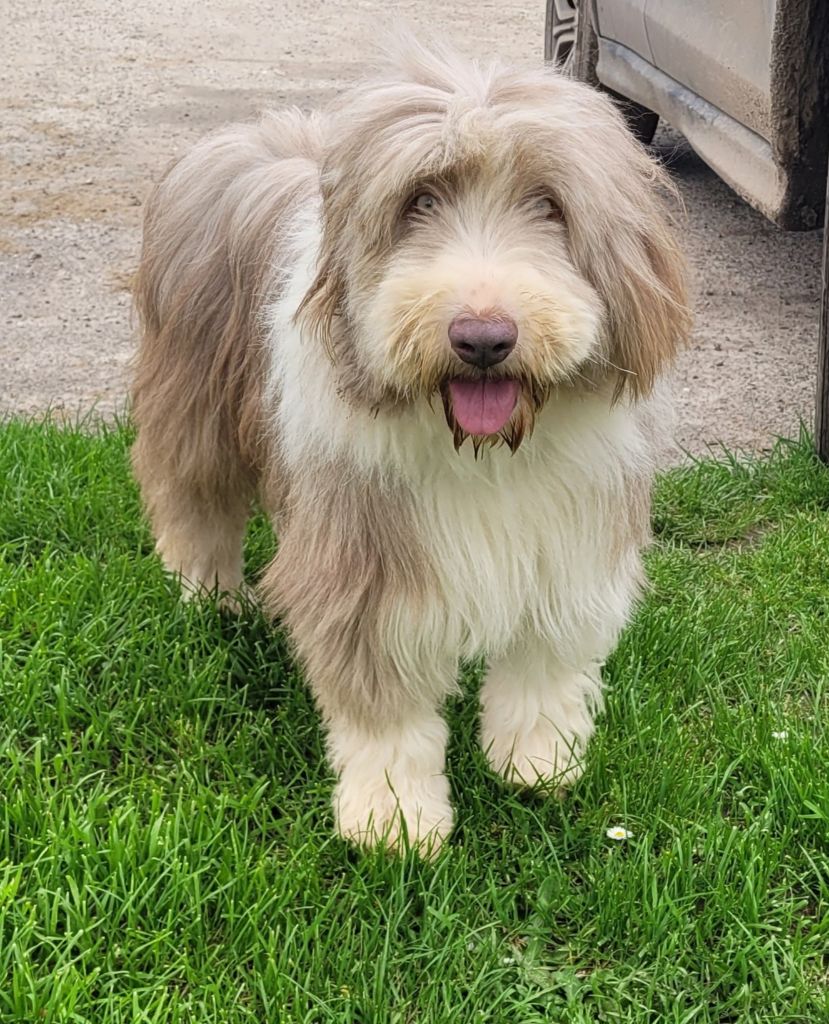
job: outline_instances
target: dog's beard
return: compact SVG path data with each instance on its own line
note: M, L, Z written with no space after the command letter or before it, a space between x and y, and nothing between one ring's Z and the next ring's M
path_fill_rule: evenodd
M568 365L565 352L552 361L550 349L536 367L525 358L513 358L482 373L466 366L450 353L443 339L444 330L410 316L402 316L392 334L391 357L380 372L370 364L353 340L360 328L341 315L332 337L331 355L338 372L338 390L344 400L369 408L375 413L401 411L424 399L433 407L435 398L439 396L456 451L469 439L476 457L482 448L506 445L513 454L532 433L539 413L557 386L572 385L577 378L587 381L579 366ZM454 385L502 388L510 383L517 389L514 406L499 429L475 431L468 415L458 414L453 396ZM489 415L481 413L480 427L486 427ZM490 393L497 406L500 399ZM497 407L491 415L497 418Z
M349 358L338 362L340 371L338 391L344 400L370 407L375 415L383 411L399 411L425 399L433 408L435 398L439 396L456 451L469 439L476 457L483 447L506 445L513 454L532 433L538 415L557 385L569 382L569 374L559 380L539 380L515 366L510 373L503 370L476 375L465 373L447 360L429 370L421 364L418 373L406 376L415 378L404 381L380 381L363 365L356 360L352 351ZM453 394L453 383L458 384L514 384L516 391L514 404L500 429L488 432L476 432L462 426L461 418L470 426L468 417L457 416Z
M447 377L440 384L439 391L447 424L452 432L455 449L459 450L466 440L470 439L476 458L483 446L493 447L504 443L514 453L520 446L523 440L531 435L537 415L547 400L553 387L552 383L542 384L529 378L501 377L501 381L514 381L517 386L517 396L511 414L501 428L496 431L487 433L474 433L462 426L457 415L453 395L452 381L458 379Z

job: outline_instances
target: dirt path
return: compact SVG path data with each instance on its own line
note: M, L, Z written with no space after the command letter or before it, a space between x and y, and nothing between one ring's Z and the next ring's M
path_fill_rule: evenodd
M361 73L379 24L388 21L389 6L374 0L334 3L204 0L200 4L149 0L126 6L102 0L34 0L24 5L2 4L6 30L0 43L0 393L0 412L37 413L51 407L73 415L93 406L107 415L123 406L133 341L128 285L138 249L141 200L168 161L201 133L227 120L252 116L261 106L291 103L306 107L321 103ZM681 184L689 211L687 246L695 277L697 320L693 349L681 360L676 383L680 406L677 440L696 452L718 438L733 446L764 448L775 433L794 434L800 417L811 418L820 252L819 235L783 235L738 199L673 135L662 131L657 142ZM405 17L425 33L457 40L467 51L532 61L542 51L543 3L457 0L451 5L421 0L395 4L395 18Z

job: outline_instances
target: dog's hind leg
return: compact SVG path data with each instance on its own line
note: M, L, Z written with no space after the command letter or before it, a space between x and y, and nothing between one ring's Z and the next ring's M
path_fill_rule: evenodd
M263 369L262 307L278 283L281 230L299 201L315 193L318 178L316 155L321 146L322 123L294 111L281 116L265 117L259 124L232 126L205 139L167 172L146 205L142 254L133 292L142 327L133 391L133 417L139 429L132 460L161 557L168 569L181 574L186 590L236 591L242 583L242 543L245 526L262 467L269 463L262 405Z
M138 431L131 458L156 541L157 550L168 570L181 575L185 596L202 590L230 595L242 588L242 539L259 477L262 436L260 347L252 315L234 315L232 290L219 274L213 293L209 295L206 282L192 282L187 300L161 302L156 295L164 281L164 273L146 254L139 278L143 290L137 293L144 329L135 369L132 412ZM236 599L225 596L224 603L233 607Z
M167 414L154 403L144 403L137 410L139 433L133 452L133 465L156 542L156 549L166 568L180 576L184 597L201 592L218 592L225 606L237 607L237 594L243 590L243 540L253 497L253 482L233 449L223 448L203 425L177 423L178 416Z

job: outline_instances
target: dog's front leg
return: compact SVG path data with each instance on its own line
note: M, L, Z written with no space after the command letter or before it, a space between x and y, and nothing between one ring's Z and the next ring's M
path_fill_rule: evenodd
M327 715L329 757L338 777L333 803L337 829L340 835L368 848L381 842L397 851L410 845L426 856L434 856L452 827L453 818L448 780L443 772L448 729L438 712L410 708L403 717L391 722L357 723L346 714Z
M337 830L342 836L369 848L380 842L397 849L410 845L427 855L435 852L453 827L449 788L444 768L447 728L439 709L456 684L458 652L441 627L445 620L428 562L405 525L405 506L393 505L387 493L364 486L356 494L349 481L342 486L319 491L302 506L310 512L295 516L282 534L277 555L260 584L266 609L280 616L288 628L325 723L330 761L338 777L333 802Z
M601 685L598 665L589 665L580 671L564 666L544 639L532 636L506 655L492 662L481 692L481 742L491 766L507 780L518 785L548 787L560 793L580 776L586 747L594 729L594 716L601 706Z
M399 851L411 846L426 856L433 856L451 830L453 819L448 780L444 772L448 728L439 711L442 700L454 681L454 666L446 661L439 672L437 660L430 658L418 663L415 649L403 664L400 650L393 654L384 643L373 614L364 609L363 615L341 619L337 609L321 610L312 622L300 621L293 608L286 617L326 728L329 759L338 777L332 802L338 834L366 848L380 843Z

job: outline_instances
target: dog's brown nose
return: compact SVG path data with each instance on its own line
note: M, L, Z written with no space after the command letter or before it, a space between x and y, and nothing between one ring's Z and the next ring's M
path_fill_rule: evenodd
M509 316L501 316L497 318L472 317L467 315L461 315L454 318L447 329L452 349L464 362L485 369L504 360L514 348L518 335L518 327Z

